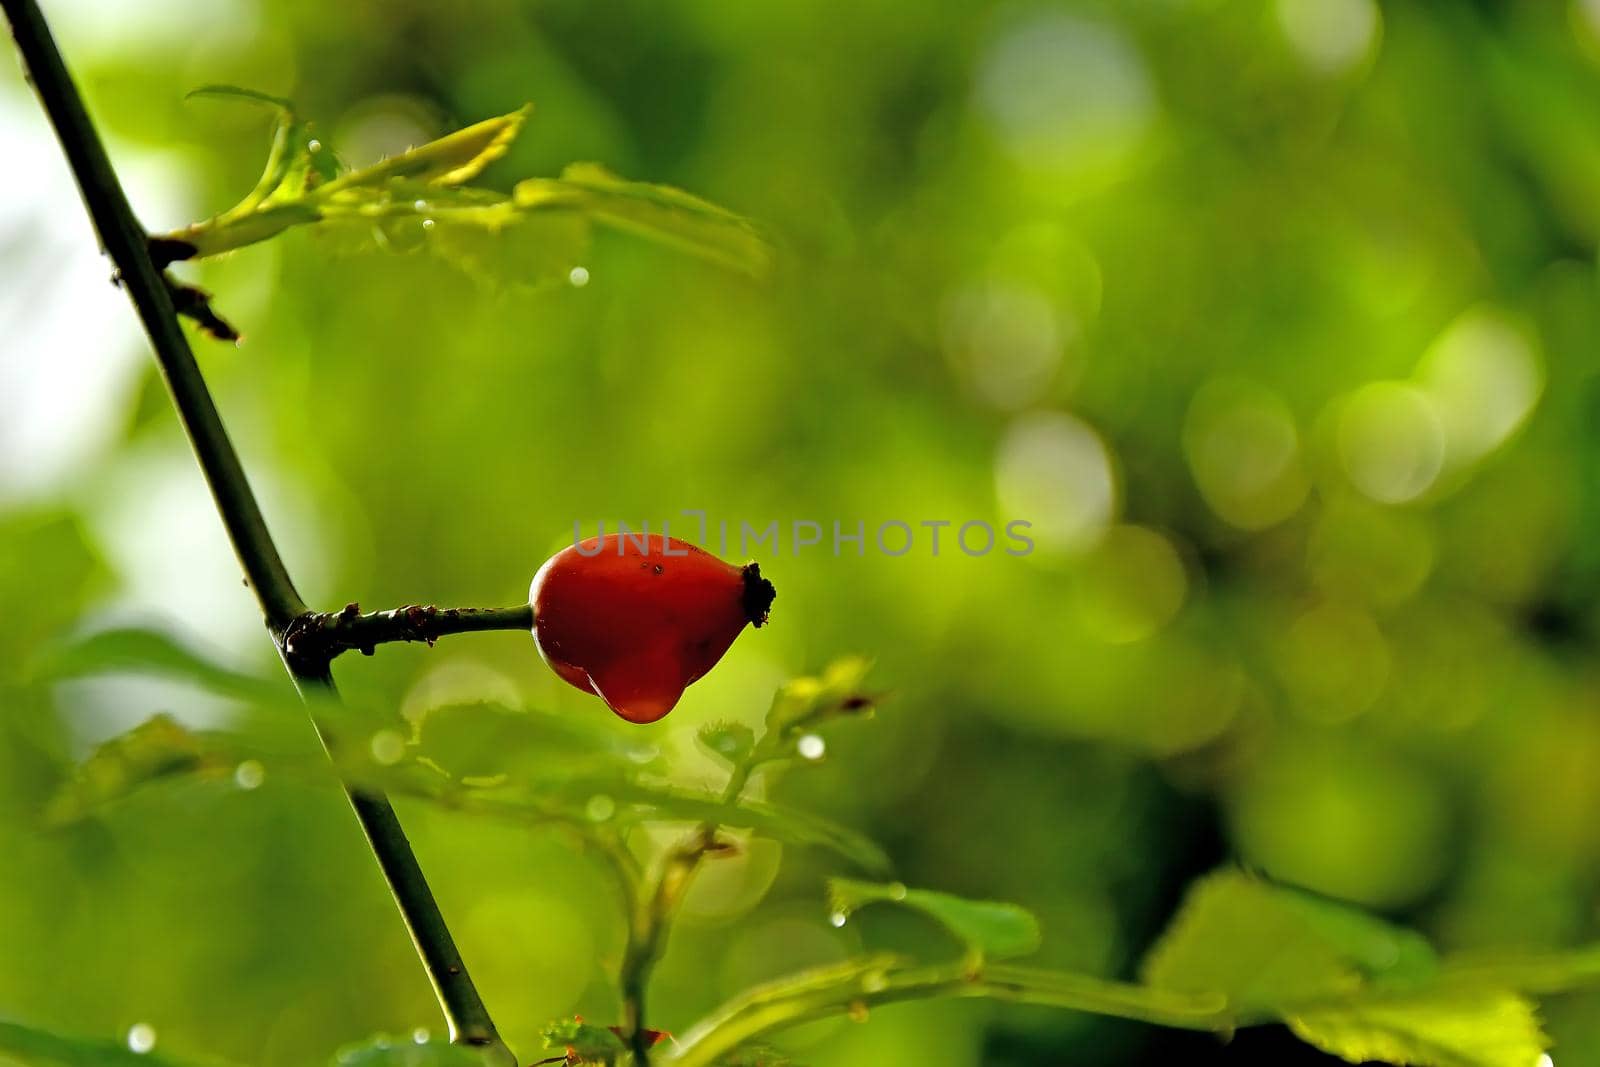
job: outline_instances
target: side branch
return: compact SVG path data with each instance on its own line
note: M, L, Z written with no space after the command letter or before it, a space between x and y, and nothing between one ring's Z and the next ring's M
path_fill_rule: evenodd
M1224 1033L1271 1019L1237 1014L1220 994L1184 994L1079 975L1000 965L972 973L964 962L896 970L890 967L862 972L854 981L817 983L807 972L749 991L725 1005L682 1037L664 1062L672 1067L708 1067L736 1048L767 1033L811 1020L863 1012L873 1006L917 999L982 998L1096 1014L1176 1028Z
M412 605L363 614L355 602L340 611L324 613L306 612L293 619L284 632L284 652L291 660L311 664L325 664L346 651L356 650L371 656L376 645L393 642L423 642L431 645L440 637L460 633L500 630L531 631L534 618L529 604L500 609L462 608L442 609L434 606Z
M663 856L650 884L636 906L619 974L623 1012L623 1036L633 1054L635 1067L649 1067L653 1037L645 1023L646 999L649 979L664 950L667 933L685 893L704 857L722 850L716 822L708 821L699 826L688 839ZM722 801L727 808L737 804L747 787L756 764L749 758L736 765L724 790Z

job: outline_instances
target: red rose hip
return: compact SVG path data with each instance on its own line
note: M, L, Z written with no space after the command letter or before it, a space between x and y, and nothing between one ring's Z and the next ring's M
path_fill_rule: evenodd
M529 594L534 616L533 633L542 657L558 675L579 689L599 695L621 718L639 724L657 721L671 711L687 686L709 672L747 624L763 625L776 591L754 562L739 568L691 544L658 534L630 535L609 534L571 545L550 558L534 577Z

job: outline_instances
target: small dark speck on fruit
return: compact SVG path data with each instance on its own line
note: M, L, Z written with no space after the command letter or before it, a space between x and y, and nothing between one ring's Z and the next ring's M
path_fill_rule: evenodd
M664 566L660 563L653 565L652 570L653 574L658 575L662 574L664 571Z

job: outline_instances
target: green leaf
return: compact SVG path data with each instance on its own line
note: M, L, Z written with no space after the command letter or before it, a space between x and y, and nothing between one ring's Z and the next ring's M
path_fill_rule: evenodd
M26 681L40 650L59 642L62 633L80 619L89 602L105 587L107 571L80 518L70 513L53 509L24 508L12 501L0 513L0 602L15 606L6 615L4 627L4 654L0 654L0 687Z
M785 1053L769 1045L753 1044L735 1050L718 1059L716 1063L717 1067L801 1067Z
M413 726L412 749L416 757L457 780L487 782L497 779L520 785L557 783L609 774L626 779L661 766L658 752L596 718L553 715L545 712L518 710L490 702L438 706L427 711Z
M1526 993L1552 994L1593 985L1600 979L1600 944L1571 950L1548 952L1509 952L1501 950L1454 954L1442 961L1436 981L1439 986L1460 990L1511 989Z
M513 193L517 204L527 210L574 209L604 224L662 243L753 276L763 276L770 270L772 254L768 241L748 220L689 193L668 186L623 180L596 163L570 164L558 179L535 178L518 182Z
M178 1067L178 1062L156 1053L135 1053L122 1042L96 1041L64 1036L14 1023L0 1022L0 1059L28 1065L51 1065L55 1067Z
M34 663L33 675L38 681L49 682L114 673L127 673L166 678L191 683L219 695L249 702L278 703L294 697L287 681L257 677L218 664L163 632L145 629L127 628L102 631L46 649Z
M1372 981L1399 983L1423 981L1438 967L1434 951L1419 934L1381 921L1351 907L1268 882L1232 868L1207 875L1191 888L1175 919L1146 958L1142 973L1147 984L1178 990L1222 992L1238 1008L1267 1007L1297 1000L1351 994Z
M542 1032L545 1050L565 1053L569 1062L585 1064L613 1064L628 1051L623 1042L610 1028L596 1027L575 1019L555 1022L546 1026Z
M697 733L697 741L709 752L731 766L737 766L749 757L755 746L754 730L744 724L733 722L717 722L704 725Z
M573 165L559 179L530 179L517 185L514 196L465 186L505 153L522 128L530 108L492 118L359 170L341 173L336 156L311 135L311 125L298 119L289 101L232 86L208 86L190 94L243 99L275 108L279 117L267 163L254 189L236 206L213 218L151 239L166 246L169 259L210 257L266 239L300 224L328 235L332 247L345 249L434 250L478 278L509 278L520 283L544 284L568 278L588 249L593 221L635 233L752 274L764 274L771 260L769 245L749 222L706 201L671 187L623 181L592 164Z
M396 776L392 774L371 780L372 785L436 801L452 809L536 824L550 822L582 823L597 821L596 811L605 811L602 821L615 825L633 825L650 822L709 822L751 831L786 843L826 848L867 872L888 873L891 863L882 849L863 835L811 813L765 803L745 802L731 807L717 794L690 791L634 780L620 773L610 776L563 776L558 767L536 781L528 775L519 787L475 786L440 788L408 775Z
M241 201L209 224L214 230L234 225L236 237L245 237L254 231L262 234L250 240L259 240L291 225L314 220L316 213L304 205L292 204L313 189L335 180L340 170L336 155L313 136L311 123L299 119L292 101L248 89L225 85L207 85L191 91L186 98L206 97L241 100L268 106L276 112L276 124L266 163L255 187ZM205 255L203 234L184 234L196 247L196 255Z
M760 802L744 801L738 807L722 816L722 822L734 826L747 826L755 832L789 843L825 848L870 874L884 877L892 871L892 861L879 845L860 833L804 810Z
M525 105L517 111L485 120L361 169L352 171L319 190L319 196L331 196L352 188L378 186L397 179L443 187L462 185L476 177L491 163L504 155L520 131L531 109L531 105Z
M778 689L766 718L767 735L763 740L763 747L784 745L794 734L840 716L871 714L878 698L862 690L862 684L872 665L870 659L850 655L834 661L818 677L800 677L790 680ZM774 748L769 758L776 757L782 750Z
M222 773L232 769L233 761L220 758L207 742L166 715L156 715L130 731L101 744L77 770L75 777L58 791L46 808L46 820L56 825L82 818L96 809L155 782L209 772Z
M718 795L637 782L619 784L612 795L622 809L621 817L634 821L657 821L710 822L748 830L788 843L826 848L868 871L887 871L891 863L880 847L858 833L812 813L764 802L746 801L730 806Z
M410 253L422 251L436 254L479 280L538 285L567 281L573 267L581 263L590 245L590 221L576 213L528 214L501 193L470 188L453 188L396 179L378 186L349 188L317 200L315 233L331 251L343 254L371 251Z
M330 1067L484 1067L486 1060L481 1052L440 1039L435 1039L419 1043L408 1038L392 1038L386 1035L379 1035L362 1043L342 1048L331 1061Z
M225 84L212 83L197 87L185 94L185 99L206 98L237 99L266 105L284 113L292 113L295 108L291 100L244 87Z
M1377 1062L1418 1067L1536 1067L1550 1041L1541 1031L1532 1003L1510 992L1444 993L1358 1000L1348 1006L1287 1016L1286 1021L1291 1030L1305 1041L1353 1063Z
M1037 950L1041 938L1039 925L1032 913L1017 905L1003 902L972 900L936 891L908 888L899 883L869 883L837 878L829 881L829 899L837 922L869 904L883 902L918 910L941 924L979 956L995 959L1025 955Z

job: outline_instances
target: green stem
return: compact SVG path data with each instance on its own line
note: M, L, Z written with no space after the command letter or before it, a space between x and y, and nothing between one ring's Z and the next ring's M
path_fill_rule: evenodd
M983 998L1073 1010L1185 1029L1225 1032L1245 1023L1228 1010L1226 999L1217 994L1184 994L1090 977L1018 967L991 967L972 974L960 963L894 970L891 963L880 967L847 966L848 974L837 968L803 974L752 990L723 1006L683 1036L663 1062L670 1067L706 1067L738 1047L766 1033L810 1020L847 1014L859 1017L871 1007L914 999Z
M279 554L177 318L167 282L149 254L147 235L138 222L35 0L0 0L28 74L61 144L99 238L140 317L248 583L254 589L270 632L282 651L283 635L306 610ZM454 1040L487 1049L501 1063L514 1064L470 980L392 807L382 795L351 789L350 799L439 996ZM326 666L294 662L284 657L300 691L333 688Z
M649 977L664 950L666 937L677 908L702 859L714 847L717 822L708 821L701 825L687 842L667 853L634 911L619 977L622 997L622 1028L637 1067L649 1067L651 1040L645 1025L645 1006ZM732 806L739 801L757 764L748 759L735 766L722 796L723 806Z

